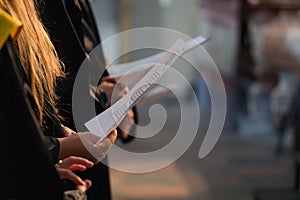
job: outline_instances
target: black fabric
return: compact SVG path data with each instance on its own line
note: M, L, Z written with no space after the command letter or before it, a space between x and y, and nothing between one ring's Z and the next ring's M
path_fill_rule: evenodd
M55 113L51 107L46 105L52 114L52 116L50 117L44 117L44 124L44 128L42 128L42 132L44 133L45 137L44 136L44 141L53 160L56 164L58 161L59 147L59 143L57 138L55 137L62 137L63 135L63 131L58 118L57 113ZM25 87L27 95L27 98L31 104L31 107L37 117L38 114L35 102L31 94L30 88L29 88L30 83L30 79L27 77L23 68L24 67L17 67L16 70L24 84L27 83L28 87Z
M78 70L88 53L101 42L94 18L92 14L89 2L87 0L40 0L40 8L41 16L53 42L60 58L64 63L67 74L67 78L61 81L58 90L58 94L60 98L59 106L60 114L64 119L63 124L76 131L85 131L83 123L87 121L82 120L82 127L75 127L72 111L72 96L74 83ZM111 199L109 176L109 171L107 166L101 163L100 163L84 172L79 173L81 177L91 179L94 185L87 191L88 199L100 199L107 200ZM104 69L105 63L103 53L101 48L98 48L97 57L97 65L93 66ZM99 82L99 77L88 77L89 81L91 81L93 85L97 85ZM96 110L98 114L104 110L100 104L96 103ZM91 76L94 74L93 70L97 71L98 69L87 69L87 76ZM124 142L132 140L133 136L129 136L129 140L121 140ZM65 2L66 8L67 10L64 9L63 1ZM106 71L104 72L103 77L108 75ZM135 117L137 116L135 108L134 107Z
M56 163L60 160L58 158L60 145L57 138L45 135L45 139L44 141L48 148L48 150L54 163Z
M0 171L2 175L1 179L3 183L1 191L3 191L0 199L8 199L12 198L21 199L63 199L63 185L54 168L54 164L44 143L43 144L44 137L38 125L37 120L31 106L31 103L27 96L28 86L24 81L20 72L21 66L15 53L14 45L10 42L7 42L0 52L0 82L2 94L0 100L0 127L1 133L0 146L2 154L1 158L2 162Z
M59 110L60 114L63 118L64 125L65 125L75 130L75 125L73 120L71 103L72 101L73 84L79 67L85 58L85 53L79 43L66 14L63 7L62 0L40 0L40 7L41 17L48 31L56 49L58 53L60 60L65 64L66 74L66 78L59 82L58 90L58 94L60 99L59 104ZM78 20L72 25L79 26L80 20ZM74 18L77 17L76 13L74 9L75 13L71 13ZM80 14L79 11L76 12Z
M41 17L45 25L49 32L51 38L58 53L60 59L64 62L67 75L66 79L61 80L58 89L58 94L60 98L59 106L60 114L63 118L63 124L76 131L72 113L72 96L74 81L80 66L86 57L87 49L85 49L83 40L85 31L82 26L82 20L84 14L85 16L85 21L89 23L91 31L92 29L97 40L92 40L96 45L100 43L100 39L92 16L90 10L83 11L79 9L85 8L83 9L89 8L88 2L84 1L78 2L80 1L69 0L65 1L72 24L70 22L61 0L41 0L39 5L40 7ZM83 179L88 178L92 181L93 185L87 192L88 200L99 199L107 200L111 199L109 177L109 171L106 165L99 163L92 168L85 171L78 173ZM104 59L102 56L102 67L104 67Z

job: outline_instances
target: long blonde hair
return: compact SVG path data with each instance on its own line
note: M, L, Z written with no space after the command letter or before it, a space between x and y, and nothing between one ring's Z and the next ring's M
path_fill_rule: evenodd
M29 79L33 97L36 104L38 117L40 124L43 125L44 116L52 117L54 112L56 112L55 105L57 98L55 92L56 82L58 77L64 77L63 66L60 61L53 45L43 25L40 20L36 8L35 0L0 0L0 6L15 18L19 20L23 23L23 27L17 42L18 52L22 66L24 67L25 72Z

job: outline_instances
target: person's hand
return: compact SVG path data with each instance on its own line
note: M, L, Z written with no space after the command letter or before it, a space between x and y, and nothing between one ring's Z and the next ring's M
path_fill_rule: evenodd
M65 126L61 124L62 128L64 132L65 136L69 136L75 134L76 134L76 132L66 126Z
M55 167L61 179L67 179L73 182L77 185L77 189L78 189L84 192L91 187L92 183L91 181L87 179L83 181L80 177L76 175L73 171L77 170L82 171L86 170L86 168L88 168L93 167L94 163L84 158L72 156L68 156L70 157L65 158L55 165Z
M94 162L97 163L99 162L106 156L110 149L112 145L115 141L117 137L117 132L115 129L111 131L111 132L104 140L99 143L98 142L100 138L100 137L89 132L80 133L78 134L83 144L90 154L95 158Z
M106 107L108 107L125 95L128 93L129 89L125 85L118 83L117 83L116 79L108 76L107 76L103 78L97 88L97 92L104 92L107 97L107 103Z
M108 102L106 106L108 107L121 98L126 95L129 91L128 87L124 85L117 83L116 79L108 76L107 76L102 79L102 80L101 84L97 87L97 91L105 92L106 95L108 99ZM125 140L128 138L129 134L130 131L135 122L134 117L134 113L131 109L129 111L122 121L119 126L119 137L121 137L121 139Z
M100 137L96 135L89 132L84 132L75 134L68 137L62 138L58 138L58 140L60 144L59 154L58 158L61 159L65 158L69 156L78 156L86 158L89 160L94 161L92 162L97 163L100 161L105 157L112 145L115 141L117 137L117 132L114 128L111 132L102 142L96 145L97 141L101 138Z

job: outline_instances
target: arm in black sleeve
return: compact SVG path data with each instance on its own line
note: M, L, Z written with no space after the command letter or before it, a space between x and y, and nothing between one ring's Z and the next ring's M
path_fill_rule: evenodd
M51 157L53 159L54 163L57 163L59 161L58 156L59 152L60 144L57 138L50 136L45 136L44 139L44 141L47 147Z

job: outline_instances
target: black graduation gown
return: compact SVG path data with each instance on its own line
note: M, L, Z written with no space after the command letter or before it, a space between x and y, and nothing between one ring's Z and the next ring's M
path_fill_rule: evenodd
M62 80L58 88L58 94L60 98L59 108L61 116L65 119L63 123L72 129L78 131L86 131L85 127L82 125L91 118L82 119L80 127L76 129L72 113L72 95L74 82L80 66L86 57L87 52L88 53L101 42L100 38L88 0L40 0L40 10L42 19L51 37L60 59L64 62L67 75L66 79ZM95 167L79 174L85 178L90 178L93 182L93 187L88 190L87 193L89 199L111 199L109 177L109 171L107 166L99 162ZM101 48L97 48L98 50L97 55L99 55L97 63L100 68L105 68L105 63L103 53ZM98 114L104 110L100 104L96 103L96 110ZM86 46L84 42L84 37L88 38L92 44L92 46ZM128 142L135 138L130 135L127 140L122 140L122 142ZM83 83L83 90L88 94L89 89ZM137 123L137 113L134 107L135 120ZM89 73L87 68L86 75L88 80ZM108 75L105 70L104 76Z
M80 2L82 6L80 10L73 0L65 0L67 8L68 16L62 3L63 0L40 0L40 7L41 17L48 31L60 58L64 62L67 75L66 79L61 80L58 89L58 96L60 97L59 108L61 116L64 117L63 124L74 130L76 130L72 113L72 96L74 81L80 66L86 57L86 54L89 50L84 47L83 38L84 31L82 28L82 18L84 17L88 24L91 31L92 29L93 39L92 41L95 46L100 43L99 35L92 16L88 2L83 0ZM88 199L100 199L107 200L111 199L108 167L100 162L92 168L78 174L83 178L87 178L93 181L93 186L87 191ZM98 56L102 56L102 67L105 68L103 54ZM98 106L99 110L97 111L103 111L100 106ZM76 131L86 131L84 129ZM87 92L89 88L85 88ZM72 23L69 22L71 18Z
M1 199L8 199L12 198L19 199L63 199L63 185L54 167L54 163L45 145L45 137L40 129L34 112L31 106L31 101L28 97L29 87L24 80L24 74L22 74L22 69L14 48L14 44L9 40L2 48L0 52L0 85L2 94L0 100L0 129L1 131L0 138L1 166L0 170L1 174L2 188Z

